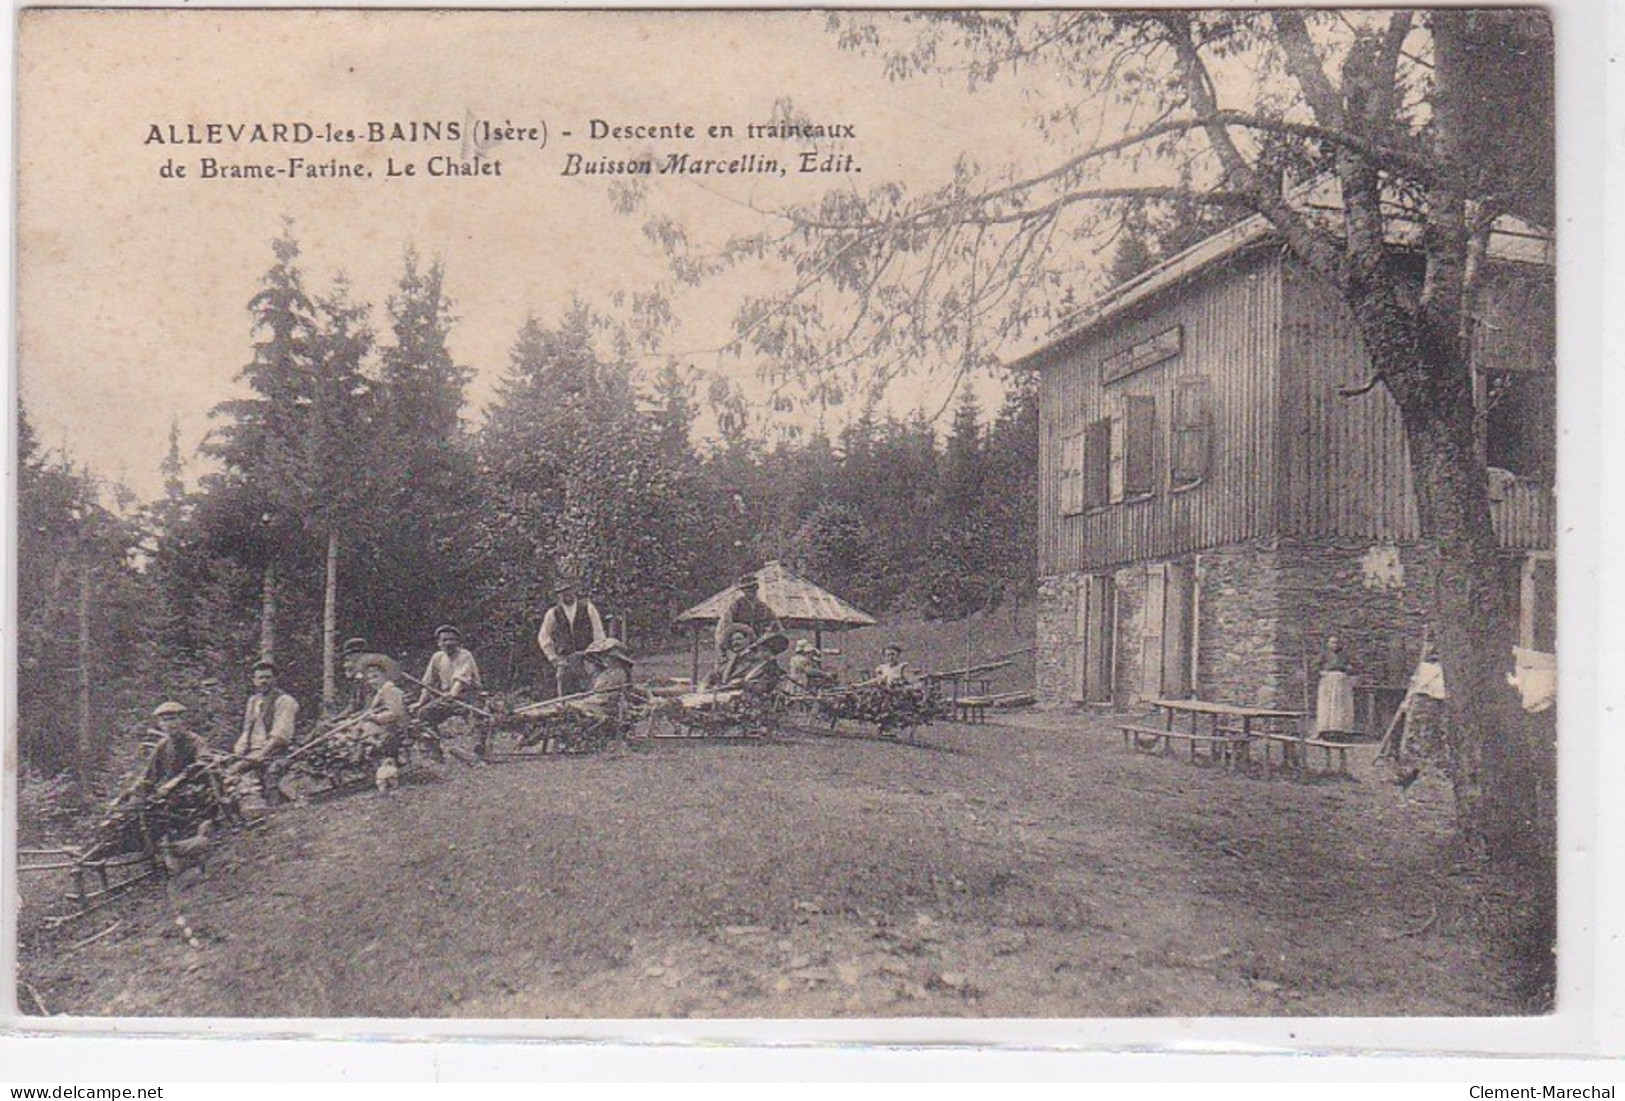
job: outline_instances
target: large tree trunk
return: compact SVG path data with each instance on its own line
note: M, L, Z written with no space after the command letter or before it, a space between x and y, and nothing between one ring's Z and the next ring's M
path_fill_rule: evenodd
M266 563L262 573L262 587L260 621L260 638L259 643L260 659L264 661L274 661L276 637L277 587L276 567L274 561Z
M327 540L323 625L323 701L326 708L331 709L337 704L338 696L335 663L336 633L336 610L339 540L336 531L329 531Z
M1474 853L1513 858L1537 841L1535 775L1518 695L1505 683L1518 616L1516 572L1498 544L1491 519L1486 470L1476 446L1471 374L1450 333L1430 338L1391 300L1354 303L1370 357L1398 403L1407 440L1422 537L1434 554L1432 627L1448 688L1450 770L1463 838Z

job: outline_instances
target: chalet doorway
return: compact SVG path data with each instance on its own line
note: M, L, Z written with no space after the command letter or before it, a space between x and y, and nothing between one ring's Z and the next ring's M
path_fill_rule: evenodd
M1115 627L1115 583L1109 574L1082 577L1076 591L1075 620L1075 653L1073 700L1082 703L1111 703L1113 699L1114 639Z
M1186 559L1147 567L1147 583L1142 628L1142 698L1187 699L1192 693L1192 667L1196 594L1194 564Z

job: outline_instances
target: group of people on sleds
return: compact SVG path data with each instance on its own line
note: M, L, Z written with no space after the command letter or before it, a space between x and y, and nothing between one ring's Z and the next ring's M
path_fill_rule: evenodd
M436 648L420 678L406 675L396 660L355 637L342 644L342 664L348 687L340 710L327 716L303 744L297 737L300 702L279 686L277 666L268 659L255 663L239 732L229 753L220 753L187 727L188 707L168 699L153 710L149 752L142 771L112 805L113 815L135 820L137 833L169 832L178 827L164 811L185 803L190 814L254 816L282 797L282 780L290 774L369 770L380 792L392 792L413 745L441 760L448 753L476 764L486 757L493 728L519 726L521 747L540 745L543 752L568 743L557 731L602 733L624 722L626 697L632 686L633 660L624 643L607 633L599 608L584 594L581 576L568 570L557 577L554 602L542 619L536 642L554 674L556 698L516 709L487 698L477 661L456 625L444 624L434 630ZM835 686L836 678L822 667L823 652L807 638L791 646L778 617L761 596L756 575L742 576L716 627L716 669L697 691L789 692L810 699ZM853 687L917 688L896 646L890 646L871 678ZM472 735L472 753L463 746Z

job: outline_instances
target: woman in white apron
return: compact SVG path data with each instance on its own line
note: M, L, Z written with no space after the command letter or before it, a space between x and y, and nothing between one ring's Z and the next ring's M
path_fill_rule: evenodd
M1320 664L1320 675L1317 699L1315 732L1318 737L1328 733L1348 734L1355 731L1353 681L1349 663L1341 642L1336 636L1329 636L1326 640Z

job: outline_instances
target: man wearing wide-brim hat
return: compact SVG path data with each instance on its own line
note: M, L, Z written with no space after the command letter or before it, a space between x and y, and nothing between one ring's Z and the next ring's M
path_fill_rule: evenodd
M582 653L584 667L590 678L589 688L594 694L580 704L580 709L599 717L607 715L610 709L618 705L620 692L630 686L633 663L630 653L618 638L607 636L592 643Z
M593 602L582 594L582 577L574 570L566 567L558 573L555 582L556 601L544 616L538 635L539 646L555 673L558 696L573 695L587 690L591 681L582 656L588 648L606 637L601 615Z
M367 684L364 675L364 666L382 662L387 680L396 681L399 676L399 663L388 655L374 650L364 637L351 637L344 642L341 651L342 667L349 684L349 696L342 714L349 715L357 714L366 709L372 699L373 691Z

